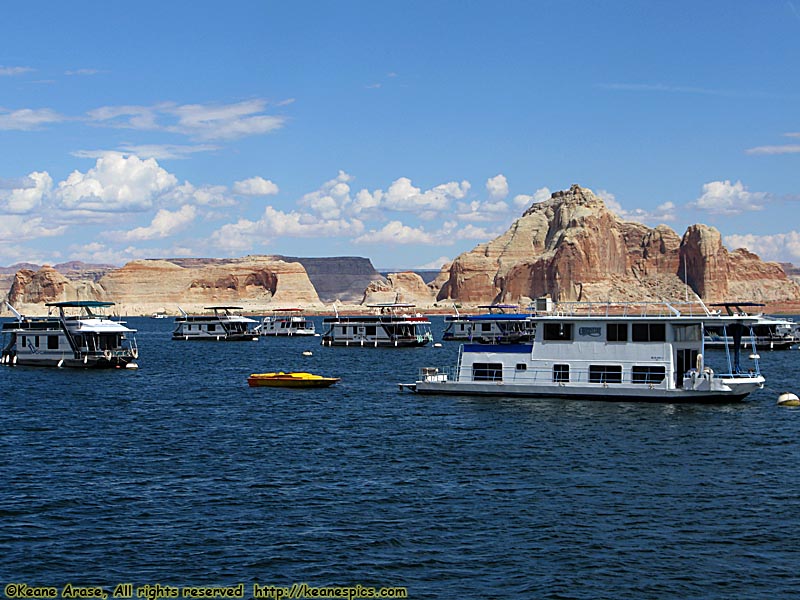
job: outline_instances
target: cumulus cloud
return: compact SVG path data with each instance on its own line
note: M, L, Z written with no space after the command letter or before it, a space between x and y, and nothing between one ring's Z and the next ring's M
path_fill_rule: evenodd
M195 219L197 212L196 206L185 205L176 211L169 211L165 209L160 209L153 218L150 225L146 227L139 227L129 231L123 231L109 232L106 236L116 240L129 241L140 241L166 238L184 229Z
M382 229L371 231L355 239L355 243L384 243L399 244L403 245L408 244L421 244L426 245L433 244L437 242L436 238L422 228L414 228L403 224L399 221L391 221L385 225Z
M724 237L725 245L731 248L745 248L759 256L762 260L771 261L797 263L800 259L800 232L792 231L791 232L766 235L729 235Z
M26 186L11 189L9 193L5 194L0 190L0 212L20 214L30 213L40 206L41 206L45 197L50 194L53 184L52 177L46 172L32 172L26 179Z
M551 193L550 189L546 187L543 187L536 190L533 195L519 194L514 197L513 202L516 207L520 209L526 208L535 203L538 203L548 199L551 197Z
M43 224L44 221L42 217L33 217L17 215L11 215L0 218L0 242L13 242L18 243L22 241L30 240L45 237L51 237L61 235L66 231L66 226L46 227Z
M768 194L763 192L749 192L740 180L732 184L729 180L709 182L703 185L703 194L694 202L689 205L694 208L714 214L735 215L748 211L762 210L768 199Z
M414 267L415 269L426 270L437 270L442 268L445 264L450 263L452 259L446 256L442 256L427 263Z
M388 209L398 211L444 211L448 209L452 200L464 199L469 191L471 186L468 181L456 182L451 182L439 185L425 192L414 186L409 178L401 177L393 182L382 198L382 205Z
M66 117L50 109L23 109L12 111L0 108L0 130L16 130L27 131L36 130L47 124L61 122L67 120Z
M233 186L233 192L237 194L252 196L263 196L274 195L279 192L278 186L271 181L258 176L244 180L235 182Z
M318 214L324 219L336 219L340 217L347 206L351 203L349 182L354 178L340 169L337 177L324 183L318 190L304 195L298 202L299 206L307 208Z
M504 175L498 173L498 175L487 180L486 187L490 198L494 201L503 200L508 196L509 190L507 179Z
M153 207L155 199L177 185L177 179L158 165L154 159L142 160L135 156L127 156L117 153L108 153L97 160L95 166L84 173L75 170L66 180L59 183L55 195L60 206L68 210L75 210L104 213L113 212L132 212L148 210Z
M211 239L215 246L231 251L241 251L265 245L278 237L312 237L316 238L333 237L355 237L362 233L364 228L363 223L357 219L327 219L314 214L298 211L284 212L267 205L261 218L257 221L243 219L224 225L212 234Z
M657 206L655 211L648 211L638 208L631 210L624 209L621 204L617 201L614 194L605 190L597 190L596 195L602 199L608 209L622 219L628 221L651 224L658 224L676 220L676 212L677 208L675 204L671 202L666 202Z

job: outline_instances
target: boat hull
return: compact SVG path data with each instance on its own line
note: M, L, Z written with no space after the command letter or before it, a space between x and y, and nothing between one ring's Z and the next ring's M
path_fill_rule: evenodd
M634 389L609 386L604 388L601 383L596 387L583 386L579 387L510 384L499 382L488 383L476 382L438 381L417 381L412 389L417 393L425 395L457 395L507 397L550 398L583 400L685 403L727 403L741 401L754 391L763 387L763 378L759 377L750 382L735 384L730 391L714 390L703 391L682 389L662 389L649 387Z
M269 373L267 374L252 374L248 379L248 385L251 387L272 387L295 388L321 388L328 387L340 381L340 378L325 377L306 373Z

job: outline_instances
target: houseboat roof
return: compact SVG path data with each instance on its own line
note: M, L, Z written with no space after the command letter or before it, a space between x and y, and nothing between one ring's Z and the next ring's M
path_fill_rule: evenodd
M115 302L85 300L83 301L63 301L46 303L45 306L49 306L67 308L90 308L107 307L115 305Z

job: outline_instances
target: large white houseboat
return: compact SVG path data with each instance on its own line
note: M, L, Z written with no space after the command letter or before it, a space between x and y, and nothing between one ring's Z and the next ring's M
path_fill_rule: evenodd
M255 327L254 332L264 336L312 336L316 334L314 322L301 314L302 309L298 308L283 308L275 310L273 315L264 317L259 325Z
M210 306L205 309L211 312L203 315L190 315L180 308L181 316L175 318L175 328L172 335L172 340L234 341L250 341L259 339L259 335L251 329L251 325L258 321L232 312L242 310L242 307L232 306Z
M13 321L3 323L2 330L4 340L0 363L10 365L46 366L90 368L135 368L138 351L133 329L128 328L122 321L108 319L101 311L112 306L114 302L88 301L66 301L45 304L50 308L50 315L41 317L29 317L21 314L9 304L7 305L17 318ZM53 309L57 309L57 314L52 314Z
M758 321L752 326L753 334L753 341L759 349L782 350L789 349L800 343L800 324L790 319L766 315L761 312L747 312L753 307L764 307L763 303L727 303L710 304L711 307L723 307L728 315L754 315ZM705 347L709 349L723 349L733 343L732 337L725 332L721 326L713 324L707 324L704 331L705 335ZM748 337L741 341L744 348L749 347L751 341Z
M726 401L740 400L765 384L759 370L758 355L753 352L749 368L742 368L738 342L758 319L747 315L721 315L700 304L605 304L570 303L556 306L556 310L527 317L536 331L531 342L515 344L463 344L455 368L423 368L417 382L401 385L422 394L442 394L573 398L607 400L649 400L675 402ZM726 352L727 364L716 373L705 357L703 327L710 324L722 326L737 342L732 351Z
M413 308L414 304L398 303L366 305L377 310L378 314L368 315L346 316L339 315L323 318L323 325L328 328L322 337L322 345L333 346L405 347L422 346L432 341L431 324L428 318L420 314L403 314L399 310Z

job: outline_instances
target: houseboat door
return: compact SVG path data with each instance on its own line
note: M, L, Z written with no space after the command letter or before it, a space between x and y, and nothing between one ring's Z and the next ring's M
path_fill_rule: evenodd
M698 351L690 349L677 349L676 359L675 382L676 388L682 388L683 384L683 378L685 373L695 367L697 361Z

